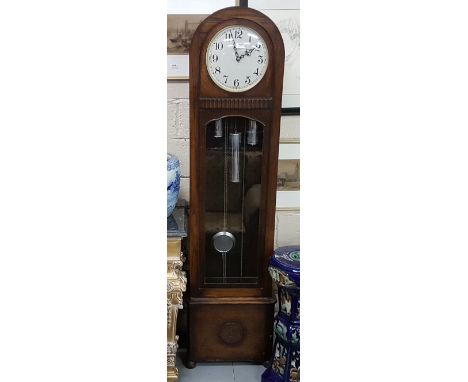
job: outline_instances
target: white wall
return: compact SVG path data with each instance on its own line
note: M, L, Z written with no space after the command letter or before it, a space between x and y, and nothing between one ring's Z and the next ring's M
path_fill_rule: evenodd
M167 88L167 106L168 110L167 114L168 118L167 123L167 151L178 156L181 164L181 180L180 197L190 201L189 189L190 167L189 120L189 86L187 81L177 82L169 81ZM275 247L288 245L299 244L300 235L299 210L279 210L276 212L275 227ZM287 117L282 117L280 139L299 139L299 116L289 116Z

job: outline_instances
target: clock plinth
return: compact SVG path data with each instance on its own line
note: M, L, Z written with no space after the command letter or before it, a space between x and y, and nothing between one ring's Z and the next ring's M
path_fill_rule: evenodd
M271 351L271 335L273 324L274 304L275 300L271 298L252 298L202 299L192 298L190 304L190 343L189 356L191 360L219 362L237 361L256 362L261 363L269 359Z
M247 8L231 7L216 12L201 23L193 37L190 50L190 137L191 141L190 230L190 249L189 349L188 360L193 362L214 361L246 361L263 362L269 359L271 348L274 301L272 297L272 282L267 270L269 257L273 252L277 167L284 58L284 46L278 29L270 19L258 11Z

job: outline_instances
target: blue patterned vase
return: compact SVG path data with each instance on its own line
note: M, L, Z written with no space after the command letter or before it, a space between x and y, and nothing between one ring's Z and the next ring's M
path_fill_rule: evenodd
M177 203L179 195L180 185L180 165L179 160L176 155L171 154L167 154L167 218L171 215Z

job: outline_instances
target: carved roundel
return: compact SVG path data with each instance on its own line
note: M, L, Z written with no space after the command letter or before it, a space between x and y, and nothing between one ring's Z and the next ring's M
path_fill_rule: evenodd
M238 322L225 322L220 328L218 332L218 336L225 344L230 345L238 345L243 341L244 337L244 330L242 325Z

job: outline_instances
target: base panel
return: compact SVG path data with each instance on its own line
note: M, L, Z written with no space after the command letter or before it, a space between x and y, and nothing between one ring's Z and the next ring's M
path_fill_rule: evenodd
M257 302L250 298L248 304L238 300L234 303L216 302L216 298L208 303L198 302L191 300L189 304L189 334L190 338L188 360L196 362L228 362L241 361L262 363L269 360L271 354L274 305L274 299L259 298Z

